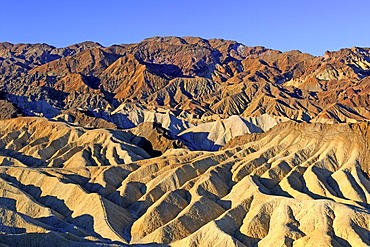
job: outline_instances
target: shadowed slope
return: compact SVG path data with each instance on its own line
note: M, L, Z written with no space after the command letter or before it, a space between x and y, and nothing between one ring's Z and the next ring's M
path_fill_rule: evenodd
M129 142L129 136L126 132L100 129L92 130L87 130L80 127L74 127L64 123L58 122L51 122L42 118L19 118L4 121L0 121L1 136L0 141L0 152L3 165L9 165L35 167L41 166L58 167L92 166L111 165L127 163L141 159L150 157L145 151Z

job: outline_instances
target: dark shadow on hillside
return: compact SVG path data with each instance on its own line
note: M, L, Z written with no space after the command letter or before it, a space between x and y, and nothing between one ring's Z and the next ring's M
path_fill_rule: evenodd
M0 197L0 207L2 207L15 212L17 211L16 208L16 201L13 199L12 198Z
M358 74L361 79L366 78L364 77L370 76L370 70L365 70L353 64L347 64L347 66L351 67L356 74ZM365 59L367 60L370 58Z
M354 223L355 227L354 225L352 229L357 233L357 234L361 239L361 240L369 246L370 246L370 236L369 229L366 229ZM363 236L366 236L367 233L368 238L364 238ZM370 213L369 211L368 213Z
M167 77L173 77L171 78L178 77L184 77L182 70L177 66L172 64L159 64L153 63L143 62L147 67L148 71L152 73L162 77L164 76Z
M248 128L251 133L262 133L264 132L263 129L251 122L246 121L245 119L241 118L241 119L243 122Z
M26 233L26 228L21 228L17 227L7 226L2 224L1 223L0 228L1 235L14 234L19 234ZM1 236L0 239L2 238ZM1 239L0 242L1 244ZM12 246L11 244L10 246Z
M130 142L145 150L151 157L157 157L161 155L162 155L162 152L160 150L156 150L153 146L151 142L145 138L141 136L133 135L133 136L130 140Z
M15 150L14 150L3 148L4 149L0 149L0 155L9 157L13 158L26 165L29 167L37 167L45 165L45 163L43 160L27 155L26 155Z
M135 191L139 192L137 199L133 194L129 194L121 195L117 189L121 186L122 182L127 176L131 172L119 166L116 167L111 167L104 172L104 180L108 184L104 187L100 184L91 182L86 178L76 174L63 174L63 178L61 178L61 182L66 183L78 184L82 186L88 193L97 193L106 199L115 204L122 207L126 208L141 197L146 191L146 185L142 183L138 182L131 182L126 185L126 190L130 191ZM110 181L110 172L113 173L120 174L120 179L115 187L113 187Z
M127 129L135 127L134 123L127 117L127 115L120 113L116 113L112 115L108 117L109 118L104 120L106 120L113 123L117 125L118 128L123 129Z
M45 88L37 88L37 91L35 88L35 92L31 93L26 96L13 94L9 93L5 93L6 95L6 99L14 105L21 111L23 116L34 116L38 114L42 114L43 116L48 118L52 118L60 114L60 111L53 106L56 105L60 107L64 107L64 102L63 104L64 98L68 95L58 96L56 93L54 96L53 92L51 98L45 96ZM51 104L50 100L56 100L56 98L62 98L57 102L53 102L53 105Z
M7 235L2 235L0 238L0 244L3 244L7 246L17 246L21 247L25 246L34 247L47 247L51 246L56 247L66 247L64 246L73 247L87 247L100 246L104 247L115 246L120 246L125 247L130 245L119 242L105 239L96 241L97 240L89 240L82 237L77 239L69 233L63 233L50 232L46 233L25 233L14 235L9 234ZM142 244L139 246L164 246L166 245L161 245L153 244L155 245L146 244Z
M349 242L347 240L336 235L334 235L331 242L332 246L334 246L338 245L339 242L340 246L351 246Z
M87 86L93 89L99 89L100 83L100 79L94 76L84 76L84 81Z
M178 138L192 151L197 151L201 150L206 151L215 151L219 150L222 146L214 143L214 142L208 139L209 132L188 132L183 134Z
M105 88L101 85L99 85L99 88L102 93L103 94L105 99L114 107L112 108L117 108L120 104L120 102L116 99L114 98L115 94L104 89Z
M63 216L65 221L70 223L76 226L80 227L88 232L92 235L101 238L101 236L94 231L94 220L92 216L88 214L84 214L73 218L72 215L73 211L69 209L67 205L65 204L64 200L60 199L55 196L45 195L47 196L42 196L42 192L41 188L33 185L25 185L20 182L14 177L7 174L0 174L1 178L13 184L12 185L17 187L21 190L25 192L30 196L36 201L42 205L53 210L55 212ZM63 231L67 232L71 227L66 228L68 229L60 229L63 233ZM53 221L45 219L42 220L49 223ZM55 223L59 221L54 221ZM58 226L53 226L56 228Z

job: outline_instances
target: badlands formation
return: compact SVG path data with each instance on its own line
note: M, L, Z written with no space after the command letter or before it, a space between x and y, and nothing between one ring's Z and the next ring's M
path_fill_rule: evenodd
M236 42L219 39L206 40L194 37L153 37L138 43L105 47L90 41L58 49L46 44L0 44L0 246L263 246L370 246L370 49L355 47L314 56L296 51L282 52L261 47L248 47Z

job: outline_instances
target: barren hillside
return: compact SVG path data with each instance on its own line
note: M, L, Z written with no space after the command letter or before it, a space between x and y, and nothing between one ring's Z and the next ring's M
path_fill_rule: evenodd
M106 47L92 41L59 48L44 44L20 44L0 43L0 246L275 246L370 246L370 49L356 47L327 52L321 56L314 56L297 51L282 52L262 47L249 47L234 41L188 37L153 37L136 44L125 44Z

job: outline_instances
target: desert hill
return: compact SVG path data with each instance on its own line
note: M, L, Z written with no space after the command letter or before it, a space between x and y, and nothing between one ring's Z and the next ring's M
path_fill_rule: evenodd
M103 112L99 116L112 114L120 104L135 103L148 110L159 107L170 110L177 116L199 118L216 114L225 118L232 115L241 115L247 117L267 114L297 121L314 122L356 122L369 118L369 75L370 61L369 49L355 47L332 52L326 52L323 56L317 57L297 51L282 52L261 47L248 47L237 42L218 39L207 40L193 37L153 37L136 44L120 45L105 47L93 42L87 42L63 48L57 48L44 44L20 44L0 43L0 88L10 102L25 108L25 115L36 114L52 117L58 116L58 111L81 108L86 111L99 110ZM51 114L45 108L51 107L56 110ZM43 104L37 108L28 102Z
M0 43L0 246L285 246L370 246L370 49L357 47L325 52L322 56L313 56L296 50L283 52L262 47L249 47L235 41L189 37L152 37L135 44L123 44L106 47L94 42L85 42L61 48L45 44L22 44Z
M369 173L369 123L343 124L300 124L289 122L277 125L265 133L258 134L254 140L242 137L218 152L191 151L184 149L170 149L160 157L104 166L97 166L76 160L67 161L78 165L65 165L61 168L43 168L31 169L27 159L19 159L17 163L3 165L0 169L1 195L1 231L7 235L0 238L1 243L11 246L15 235L19 244L47 238L65 245L78 241L87 244L106 243L146 244L159 243L174 246L252 246L256 244L264 246L312 246L316 245L331 246L369 246L369 226L370 222L369 205L370 192ZM113 161L115 154L107 151L91 158ZM18 151L25 156L31 152L27 147ZM47 158L46 150L38 156L42 159ZM47 125L46 120L36 120L38 124ZM28 126L32 129L34 119L29 119ZM104 134L100 132L100 139L105 139Z

